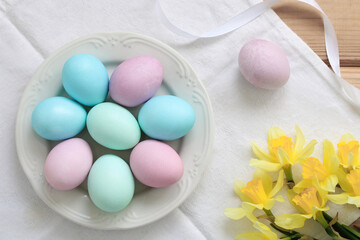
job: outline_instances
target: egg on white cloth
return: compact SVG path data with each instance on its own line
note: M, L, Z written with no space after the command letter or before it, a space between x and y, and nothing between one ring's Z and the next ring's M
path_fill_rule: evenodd
M290 74L290 67L289 62L285 54L281 48L273 43L268 41L259 39L255 39L245 44L240 51L238 58L238 62L240 70L245 79L255 86L260 88L267 89L276 89L281 87L286 84L289 78Z

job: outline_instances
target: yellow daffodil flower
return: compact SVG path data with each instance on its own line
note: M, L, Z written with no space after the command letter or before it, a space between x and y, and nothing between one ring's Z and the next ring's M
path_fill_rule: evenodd
M257 221L252 226L261 232L255 232L241 233L236 236L236 240L250 240L248 239L255 240L279 240L278 235L271 231L269 227L262 223Z
M359 143L353 135L349 133L345 133L341 138L340 141L337 146L338 147L338 151L340 162L341 165L345 168L349 168L353 169L360 168L359 144Z
M326 192L319 190L313 186L304 189L301 193L296 195L292 190L288 190L288 196L292 203L301 213L284 214L277 216L274 223L283 228L288 229L300 228L304 226L305 220L312 218L317 219L319 211L322 217L322 212L330 209L327 207L325 207L327 200L325 194Z
M337 204L345 204L347 204L345 203L357 205L355 206L360 207L360 169L351 170L350 173L346 174L341 168L338 173L339 183L344 192L340 194L335 194L329 195L327 196L329 200Z
M299 189L303 189L305 184L305 186L312 185L308 182L318 181L319 186L325 191L334 192L337 184L338 183L337 172L339 168L339 161L337 157L333 146L331 142L325 139L323 144L324 152L324 156L323 163L320 162L320 160L314 157L309 157L302 165L303 170L302 173L303 179L294 187L294 191L298 193L300 192Z
M282 168L286 169L287 166L296 164L301 163L309 157L313 153L315 144L316 145L317 141L313 140L308 144L304 148L305 139L303 134L300 128L296 125L295 127L296 131L296 140L294 144L291 138L285 135L285 134L281 129L277 127L273 127L269 130L268 137L268 143L269 153L267 153L263 150L257 145L253 141L252 146L253 151L257 158L258 159L251 159L249 165L265 171L277 171Z
M253 179L245 185L244 183L239 180L234 182L234 190L243 202L240 208L229 208L225 209L225 215L232 219L236 220L246 217L253 222L257 221L256 217L251 213L256 209L263 209L267 210L271 209L276 201L282 202L285 200L280 196L274 197L277 192L283 187L284 180L283 171L280 171L277 181L273 188L273 182L271 176L263 171L259 170L254 173Z

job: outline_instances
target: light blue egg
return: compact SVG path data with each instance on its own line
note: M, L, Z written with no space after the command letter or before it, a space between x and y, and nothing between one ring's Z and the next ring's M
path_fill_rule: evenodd
M191 130L194 124L195 120L195 113L191 105L184 100L178 97L170 95L161 95L153 98L146 102L140 110L138 118L139 124L144 133L153 138L161 140L174 140L184 136Z
M126 207L129 204L133 197L135 188L134 179L129 166L124 160L117 156L109 154L107 154L96 160L91 169L88 178L88 189L91 200L100 209L107 212L114 212L119 211Z
M40 102L35 108L32 114L32 126L36 133L42 137L49 140L62 140L73 137L79 133L85 127L86 119L87 114L84 108L78 103L68 98L62 97L51 97Z
M91 55L87 54L78 54L73 56L67 60L63 67L62 74L62 82L65 89L68 94L77 101L82 104L88 106L93 106L106 100L108 92L109 79L108 74L105 67L101 61L95 57Z

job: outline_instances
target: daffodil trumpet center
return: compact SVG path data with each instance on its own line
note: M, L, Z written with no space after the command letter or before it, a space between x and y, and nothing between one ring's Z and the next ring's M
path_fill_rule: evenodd
M252 180L246 184L246 186L241 189L241 192L246 195L251 199L254 204L264 204L268 199L268 197L265 191L261 177L257 179Z
M360 196L360 169L355 169L357 170L351 170L349 174L346 177L348 181L352 187L353 191L355 195L356 196Z
M285 136L281 136L281 137L273 139L269 142L271 148L277 159L279 159L278 153L278 149L280 148L284 150L288 155L291 162L293 161L293 143L290 137Z
M357 163L359 156L359 142L355 140L345 143L346 142L341 142L337 145L338 147L338 148L340 159L341 164L345 166L349 166L349 154L352 153L356 162ZM353 163L353 164L357 165L354 163Z
M316 177L317 177L319 181L323 181L329 176L329 172L328 171L320 161L320 160L314 157L310 157L303 163L302 168L303 166L303 170L302 174L304 179L313 179Z
M302 209L303 209L304 213L308 214L312 214L312 210L313 206L319 207L320 209L320 204L319 200L317 196L317 191L315 187L311 187L307 188L299 194L295 196L292 200L294 203Z

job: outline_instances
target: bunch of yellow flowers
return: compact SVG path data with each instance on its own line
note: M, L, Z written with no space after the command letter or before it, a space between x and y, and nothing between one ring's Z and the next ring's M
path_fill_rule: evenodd
M337 145L338 153L336 153L334 146L329 140L323 140L323 161L311 156L317 143L314 139L305 146L305 138L300 128L295 125L296 133L295 144L279 127L272 127L268 134L268 153L252 142L252 149L256 157L250 160L250 166L257 168L251 181L245 184L239 180L235 181L234 186L235 191L242 201L240 208L225 208L225 215L232 219L236 220L247 217L259 232L241 233L236 236L237 240L252 239L256 240L299 239L316 239L293 230L303 227L306 220L312 218L318 222L333 239L360 239L360 233L354 229L337 221L337 216L333 218L325 212L330 209L326 205L328 200L338 204L353 204L360 209L360 166L359 143L350 133L344 134ZM271 211L276 201L283 202L284 198L277 194L282 188L285 183L287 187L287 197L291 204L300 212L298 213L283 214L275 217ZM302 164L302 179L296 183L293 178L292 168L296 164ZM281 239L266 225L258 219L266 219L270 222L270 226L284 235ZM267 172L279 173L275 184ZM254 213L255 209L263 210L264 215L256 217ZM335 194L339 189L343 191L339 194Z

